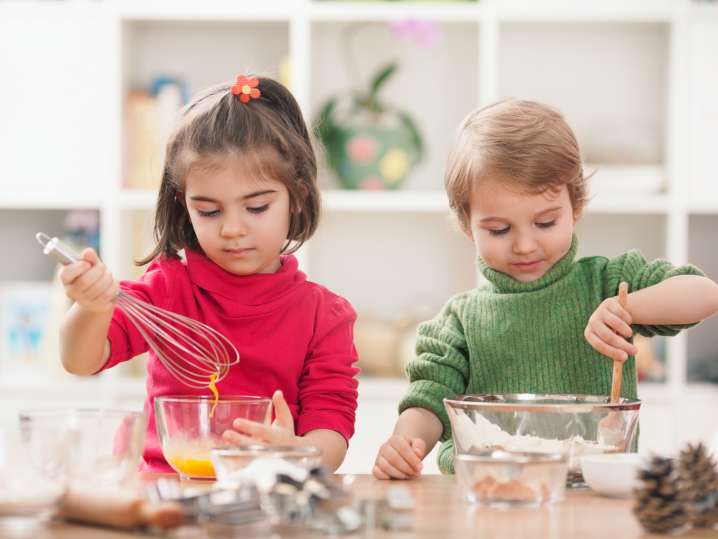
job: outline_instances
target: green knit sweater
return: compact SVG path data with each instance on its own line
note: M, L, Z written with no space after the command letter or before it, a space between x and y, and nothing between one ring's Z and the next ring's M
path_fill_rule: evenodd
M612 362L594 350L585 339L583 333L589 317L604 299L616 295L620 281L628 282L630 292L645 288L677 275L703 275L695 266L675 267L665 260L648 261L636 250L614 258L590 257L575 261L577 243L575 235L569 252L540 278L532 282L523 283L490 268L479 258L479 267L488 282L478 288L453 297L435 318L418 327L417 356L406 368L411 384L399 407L399 413L410 407L421 407L432 411L443 423L442 443L438 458L440 471L453 474L453 445L449 420L443 404L443 398L462 394L487 393L610 394ZM635 361L632 356L624 365L622 396L635 398L637 394ZM634 332L643 335L674 335L687 326L647 326L633 325Z

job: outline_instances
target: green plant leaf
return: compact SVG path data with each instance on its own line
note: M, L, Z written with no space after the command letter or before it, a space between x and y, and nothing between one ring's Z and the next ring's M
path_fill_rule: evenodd
M396 62L392 62L377 71L371 82L368 97L370 101L375 102L377 95L381 88L396 70L398 66Z

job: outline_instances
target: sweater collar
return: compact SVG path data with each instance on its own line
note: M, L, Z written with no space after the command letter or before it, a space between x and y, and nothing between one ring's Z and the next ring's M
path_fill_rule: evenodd
M530 282L522 282L515 279L504 273L491 269L479 256L478 261L478 266L480 271L483 275L493 286L498 291L504 293L512 293L529 292L541 289L550 285L562 278L571 270L577 251L577 236L573 234L570 248L564 256L558 261L542 276L538 279Z
M249 306L257 306L266 304L278 299L287 292L306 280L305 274L298 270L298 263L296 258L291 255L281 256L281 267L275 273L243 275L236 275L228 272L212 261L202 252L186 249L185 255L188 272L193 283L199 287L214 294L231 299L233 303Z

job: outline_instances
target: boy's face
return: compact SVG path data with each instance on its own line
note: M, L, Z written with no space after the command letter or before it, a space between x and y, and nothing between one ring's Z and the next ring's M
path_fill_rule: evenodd
M560 190L536 194L522 192L509 181L488 180L480 182L473 190L470 203L470 234L476 246L479 256L493 269L504 273L521 282L529 282L539 279L559 260L566 254L570 247L575 224L578 218L572 207L567 187L562 185Z
M192 168L185 179L185 202L197 239L205 254L213 261L228 272L239 275L276 272L280 266L280 252L287 239L289 228L290 201L287 189L281 181L258 177L236 157L229 156L211 168Z

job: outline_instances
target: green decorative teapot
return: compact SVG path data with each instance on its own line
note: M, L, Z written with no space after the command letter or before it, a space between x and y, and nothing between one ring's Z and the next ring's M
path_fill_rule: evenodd
M414 166L422 160L423 144L421 136L414 122L407 113L381 103L378 99L378 92L398 67L393 63L377 71L371 82L367 93L356 92L346 97L333 97L323 107L315 124L315 133L325 148L328 163L345 189L378 190L395 189L400 186Z

